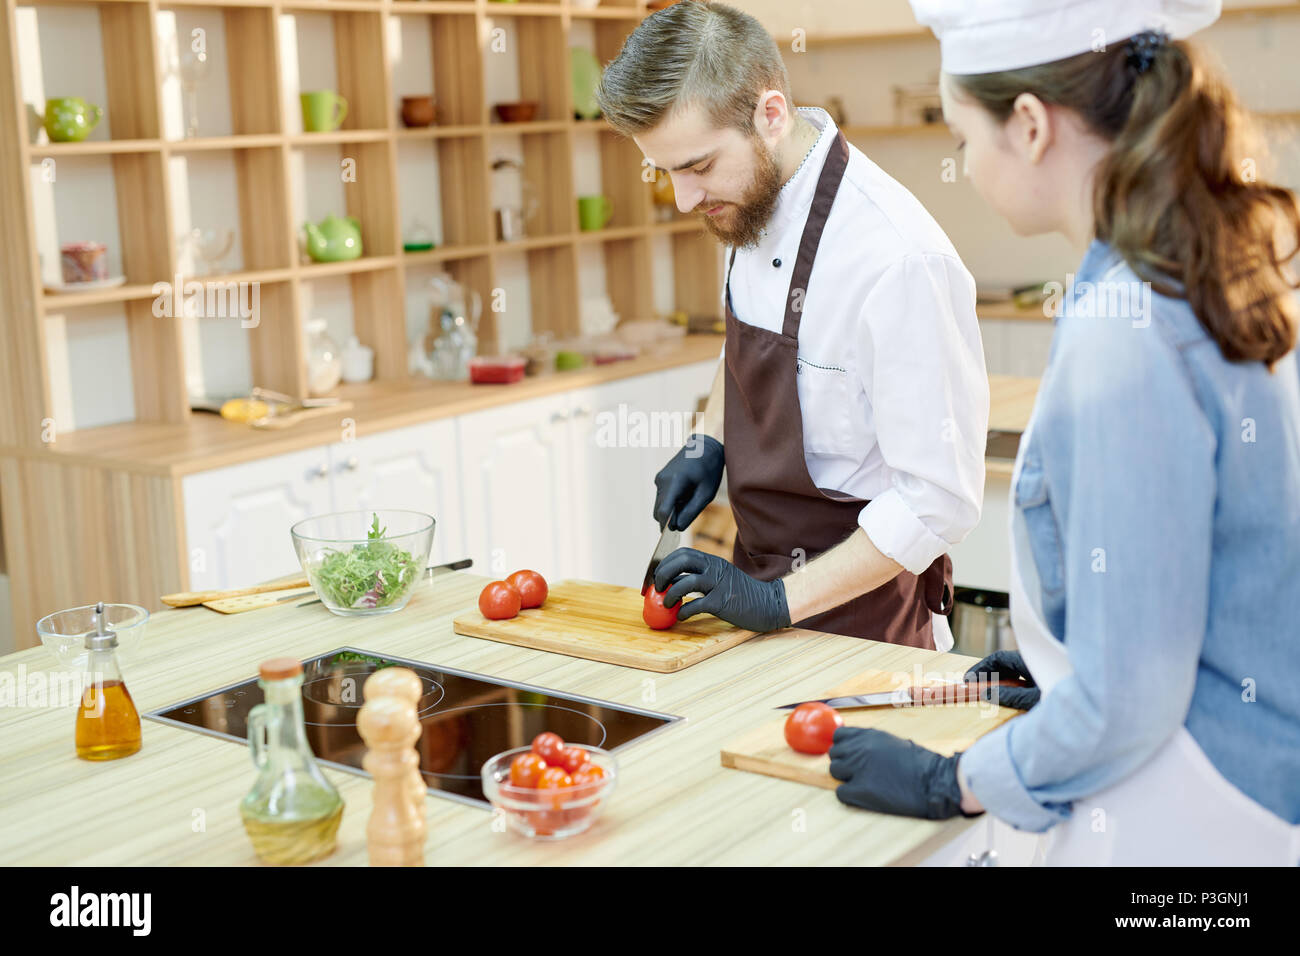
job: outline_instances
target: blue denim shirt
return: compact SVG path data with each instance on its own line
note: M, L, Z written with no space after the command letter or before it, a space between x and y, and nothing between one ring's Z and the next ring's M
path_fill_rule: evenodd
M990 812L1021 829L1041 832L1069 817L1072 801L1097 793L1138 769L1184 724L1218 771L1237 788L1287 822L1300 822L1300 374L1294 349L1269 372L1262 363L1228 363L1185 302L1148 292L1147 307L1123 309L1122 285L1140 282L1105 243L1093 241L1064 300L1026 445L1012 503L1025 520L1033 565L1043 619L1068 652L1073 671L1031 710L981 738L962 756L961 767L971 789Z

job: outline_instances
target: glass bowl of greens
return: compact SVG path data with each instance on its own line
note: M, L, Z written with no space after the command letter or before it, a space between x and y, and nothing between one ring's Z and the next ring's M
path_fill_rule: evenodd
M300 563L318 597L330 611L341 616L371 615L396 612L406 605L416 584L425 572L434 534L435 518L422 512L397 510L339 512L305 519L291 526L291 534Z

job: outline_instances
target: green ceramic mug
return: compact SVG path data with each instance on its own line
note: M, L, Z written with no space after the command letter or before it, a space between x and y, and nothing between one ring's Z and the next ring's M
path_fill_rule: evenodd
M102 108L88 103L80 97L58 97L47 99L43 119L44 128L52 142L79 142L84 140L104 115Z
M612 217L612 203L608 198L602 195L578 197L578 206L580 229L584 231L600 230L606 226Z
M348 107L346 99L333 91L324 90L300 93L304 132L327 132L339 129L347 115Z

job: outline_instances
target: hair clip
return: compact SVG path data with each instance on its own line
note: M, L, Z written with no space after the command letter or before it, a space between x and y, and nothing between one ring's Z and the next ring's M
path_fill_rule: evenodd
M1132 36L1127 42L1127 64L1139 74L1145 73L1151 66L1160 47L1164 46L1170 39L1169 34L1160 30L1149 30Z

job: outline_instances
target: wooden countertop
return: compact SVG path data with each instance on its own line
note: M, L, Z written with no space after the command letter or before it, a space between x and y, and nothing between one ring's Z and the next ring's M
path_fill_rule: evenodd
M681 716L687 719L621 752L619 785L603 817L585 834L549 845L493 829L491 813L439 797L427 796L426 864L700 865L705 864L885 864L920 860L976 823L962 818L941 823L862 812L842 805L831 791L720 767L720 747L772 716L772 706L817 694L870 668L961 672L973 659L794 629L763 636L677 674L659 675L454 635L451 618L473 604L485 578L463 574L444 575L423 586L405 610L382 618L339 619L318 605L277 607L227 617L200 607L154 614L135 659L124 664L125 678L141 714L249 677L262 659L289 654L305 658L347 645ZM144 719L142 751L130 757L101 764L78 760L74 753L75 704L68 707L0 706L0 807L0 865L251 865L256 863L236 806L255 778L247 747ZM337 852L317 865L366 865L365 830L371 806L371 780L326 768L346 802ZM0 659L0 668L23 686L53 666L53 656L38 646ZM795 810L802 811L803 829L791 825Z
M357 437L551 395L716 358L723 345L721 335L689 335L678 344L632 360L534 378L509 386L485 386L414 379L408 381L344 385L339 393L354 404L348 411L309 420L281 431L259 430L206 413L195 413L187 424L125 423L69 432L47 447L0 449L0 453L20 457L54 458L68 464L84 464L146 474L181 476L339 441L341 417L354 420ZM990 428L1018 431L1027 423L1039 380L990 375L991 403ZM1002 462L989 460L990 471L1002 470Z
M702 334L685 336L681 342L629 360L530 378L508 386L490 386L416 379L340 386L339 394L354 406L336 416L326 414L278 431L260 430L207 413L194 413L187 424L166 424L132 422L68 432L47 448L5 450L14 455L55 456L62 461L111 467L120 470L177 476L231 465L339 441L341 418L353 419L357 437L582 388L717 358L723 346L723 336Z

